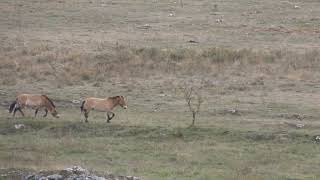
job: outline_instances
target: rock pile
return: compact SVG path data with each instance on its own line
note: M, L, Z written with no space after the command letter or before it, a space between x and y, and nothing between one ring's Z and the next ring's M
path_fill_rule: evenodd
M112 174L102 175L104 176L96 175L83 168L78 166L74 166L74 167L58 171L44 171L27 175L22 178L24 180L141 180L141 178L133 176L117 176Z

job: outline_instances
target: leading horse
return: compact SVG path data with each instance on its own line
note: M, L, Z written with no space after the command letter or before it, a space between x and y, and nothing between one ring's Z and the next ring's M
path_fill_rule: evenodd
M35 109L35 117L36 117L38 112L40 109L44 109L45 111L45 113L43 117L46 117L49 110L53 117L59 118L60 117L57 111L56 112L56 107L53 102L49 97L45 95L29 94L21 94L17 96L15 101L10 105L9 109L9 113L12 113L13 111L13 117L15 120L15 115L18 110L24 117L24 114L22 110L24 107Z
M89 113L91 110L95 110L99 111L106 112L106 115L107 123L111 122L109 121L116 115L112 112L111 112L115 107L119 105L125 109L127 109L127 106L125 100L123 96L113 96L115 97L104 98L106 99L100 98L93 98L95 97L86 98L82 103L80 108L82 113L83 112L84 112L85 120L85 122L88 122L88 117Z

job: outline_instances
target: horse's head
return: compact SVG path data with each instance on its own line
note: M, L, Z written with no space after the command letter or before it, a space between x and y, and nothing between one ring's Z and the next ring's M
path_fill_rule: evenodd
M119 105L125 109L127 109L127 105L123 96L119 96Z
M46 106L49 111L52 115L53 117L57 118L61 117L60 116L56 110L56 107L53 102L49 97L45 95L41 95L43 99L46 104Z
M60 116L56 110L55 107L51 112L52 116L56 118L59 118Z

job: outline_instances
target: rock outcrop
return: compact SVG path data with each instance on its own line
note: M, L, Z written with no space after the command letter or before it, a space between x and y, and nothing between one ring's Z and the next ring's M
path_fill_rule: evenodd
M31 172L27 170L19 170L15 169L1 170L0 173L0 180L1 178L2 177L7 177L12 179L35 180L141 180L141 178L133 176L122 176L110 174L109 173L105 175L98 175L83 168L78 166L74 166L74 167L63 169L65 170L51 171Z

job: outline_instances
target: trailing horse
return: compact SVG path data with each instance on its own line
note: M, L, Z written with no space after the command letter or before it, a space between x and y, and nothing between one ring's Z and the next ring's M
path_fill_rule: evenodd
M94 110L105 112L106 112L106 116L107 122L108 124L110 121L115 115L112 111L115 107L119 105L125 109L127 108L127 106L125 100L123 96L113 96L115 97L110 97L105 99L99 98L95 98L93 97L87 98L82 102L80 107L81 111L81 113L84 112L85 122L88 122L89 111Z
M35 109L35 117L36 117L38 112L40 109L44 109L45 110L45 114L42 116L46 118L48 111L52 114L53 117L59 118L59 115L57 111L56 112L56 107L53 102L49 97L45 95L29 94L19 94L16 99L9 107L9 113L12 113L13 111L13 118L15 118L15 115L18 110L24 117L24 114L22 110L24 107Z

